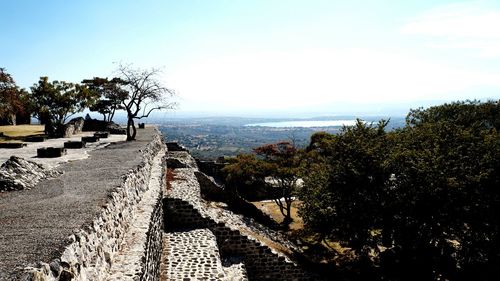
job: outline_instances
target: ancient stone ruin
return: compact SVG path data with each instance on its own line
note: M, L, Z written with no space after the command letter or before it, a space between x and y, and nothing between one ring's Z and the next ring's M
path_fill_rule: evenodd
M22 195L15 192L6 192L7 197L0 197L0 221L3 225L0 232L0 280L170 280L321 280L299 264L290 253L296 247L278 233L240 215L235 214L206 199L221 197L221 191L211 179L199 171L196 162L187 151L180 149L169 151L160 133L152 127L146 127L136 142L120 142L94 152L89 159L76 161L61 168L65 174L47 174L39 165L14 157L0 168L24 186L38 179L37 187ZM18 235L27 224L32 224L37 229ZM56 197L48 197L40 203L39 197L47 193L54 193ZM24 195L28 197L24 210L19 210ZM34 171L29 178L23 179L26 170ZM34 198L41 209L30 203L29 198ZM12 200L20 201L17 205L9 205ZM53 179L46 179L47 176L57 176Z
M11 156L9 160L4 163L0 166L0 192L8 191L29 189L33 187L41 180L50 177L56 177L61 173L56 170L50 170L37 163L15 156Z

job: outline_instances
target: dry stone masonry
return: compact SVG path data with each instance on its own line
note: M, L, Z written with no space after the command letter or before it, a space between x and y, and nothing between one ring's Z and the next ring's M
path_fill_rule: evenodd
M40 262L38 267L25 268L24 280L57 281L82 280L158 280L162 232L161 199L162 169L161 165L165 147L161 136L158 131L142 153L143 159L139 166L123 176L122 184L110 194L101 214L96 217L91 225L79 231L69 238L71 242L64 251L61 257L48 263Z
M225 276L217 246L216 238L210 230L206 229L195 229L193 230L166 233L164 240L164 254L162 262L162 273L166 280L222 280Z
M317 276L308 272L293 262L284 254L271 247L259 238L267 238L268 242L277 243L268 233L259 232L259 228L247 227L238 216L228 211L213 208L200 197L200 185L196 176L200 171L190 162L194 161L187 151L168 152L167 157L175 157L181 164L173 172L174 176L169 188L165 193L165 198L163 202L165 222L169 243L163 250L164 259L167 264L163 265L162 276L168 280L175 276L174 280L200 280L207 276L196 274L211 268L218 268L219 261L223 266L223 275L217 280L318 280ZM194 272L190 270L191 265L188 261L196 260L199 256L196 251L181 251L171 252L168 245L173 242L180 244L189 245L195 229L205 233L209 232L215 237L216 243L212 243L213 247L212 251L218 251L222 260L212 260L204 264L203 270ZM189 273L189 276L182 276L176 276L175 272ZM176 259L170 258L174 253L178 255ZM176 163L176 161L167 160L167 163ZM175 260L175 267L169 265ZM283 249L290 245L282 246Z
M54 170L46 169L43 165L15 156L11 156L9 160L8 160L0 166L0 192L18 190L29 189L35 186L41 179L58 176L61 172Z
M4 276L12 276L5 280L61 281L112 280L183 280L319 280L316 276L305 270L288 256L286 250L296 247L278 233L204 200L203 193L217 194L218 186L205 187L213 183L211 179L199 171L195 161L188 152L178 145L170 144L166 146L160 133L156 129L149 140L139 140L127 148L139 146L142 149L132 152L140 155L130 170L124 169L120 181L114 181L117 185L110 188L95 216L89 216L89 222L78 228L62 243L63 247L53 260L45 260L24 268L12 275L5 275L0 258L0 280L4 280ZM8 182L11 189L26 189L47 177L58 175L55 169L49 173L40 165L14 156L0 168L0 184ZM128 145L124 143L111 146L108 151L109 159L114 157L112 149L122 149ZM148 126L144 131L154 130ZM112 170L102 174L107 176ZM204 187L200 188L200 180ZM144 147L138 144L144 142ZM30 191L42 190L37 188Z

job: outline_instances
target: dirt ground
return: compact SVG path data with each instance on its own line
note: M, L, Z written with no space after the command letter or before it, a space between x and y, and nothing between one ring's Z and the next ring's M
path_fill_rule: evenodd
M281 223L283 220L283 216L280 211L278 205L273 201L267 200L265 201L256 201L251 203L254 205L265 213L271 216L276 222ZM298 208L301 202L297 200L292 203L292 208L291 213L293 221L290 225L290 230L299 230L303 228L303 221L298 214Z

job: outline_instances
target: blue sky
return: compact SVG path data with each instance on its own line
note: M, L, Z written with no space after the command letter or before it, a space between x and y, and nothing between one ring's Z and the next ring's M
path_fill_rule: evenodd
M164 71L161 79L178 93L179 108L176 114L187 112L214 114L230 114L296 112L339 114L364 111L381 114L390 107L408 108L443 101L480 98L500 98L500 1L373 1L265 0L105 1L19 1L1 1L0 24L4 27L0 47L0 67L6 67L21 87L29 87L43 75L51 79L78 82L85 78L97 76L111 77L117 62L131 63L140 67L161 67Z

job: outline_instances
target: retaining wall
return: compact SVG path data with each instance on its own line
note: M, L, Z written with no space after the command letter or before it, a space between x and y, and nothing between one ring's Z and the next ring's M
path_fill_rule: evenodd
M199 170L196 168L176 168L174 172L174 179L170 185L172 189L168 190L163 201L165 229L169 232L183 231L189 231L193 229L208 229L215 235L219 251L222 259L229 260L235 256L242 261L246 269L249 280L318 280L317 276L305 270L282 253L276 251L264 243L253 237L242 232L235 226L227 223L227 217L219 217L214 213L207 210L200 196L200 187L195 174ZM169 153L169 156L178 159L187 159L186 152Z
M161 251L162 223L161 188L163 170L161 166L165 146L161 134L156 132L153 138L142 152L142 160L140 164L122 177L122 183L110 193L100 215L95 218L90 225L78 231L69 237L69 244L65 249L61 257L50 262L40 262L38 267L25 268L23 280L38 280L42 281L56 280L60 281L79 280L143 280L157 280L159 275L159 256ZM120 260L127 251L136 253L124 260Z

